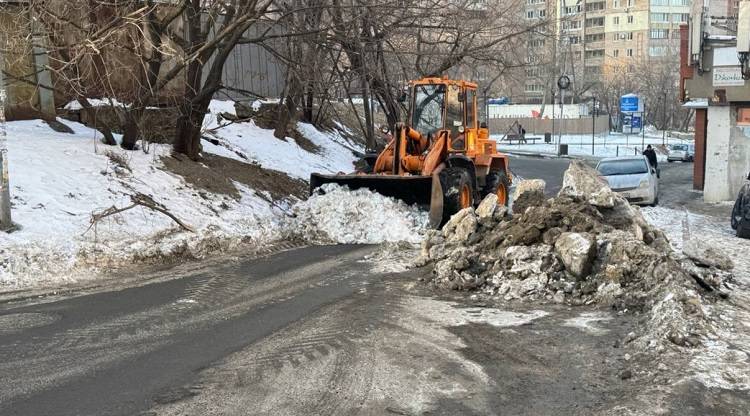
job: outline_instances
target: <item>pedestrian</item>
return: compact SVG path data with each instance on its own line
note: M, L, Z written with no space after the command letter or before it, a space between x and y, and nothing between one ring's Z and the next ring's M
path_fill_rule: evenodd
M647 145L647 147L642 153L648 160L650 164L654 169L658 169L658 161L656 153L654 150L651 145Z
M518 125L518 132L520 140L521 141L519 142L526 143L526 141L525 137L526 131L520 123Z

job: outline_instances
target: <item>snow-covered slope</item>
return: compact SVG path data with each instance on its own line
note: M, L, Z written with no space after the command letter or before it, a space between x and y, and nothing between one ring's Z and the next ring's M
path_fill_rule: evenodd
M194 188L181 176L165 166L163 159L171 151L170 146L149 144L147 150L127 151L100 143L101 133L77 123L59 120L73 130L73 134L56 132L42 120L7 122L13 221L20 227L10 234L0 232L0 292L22 288L46 286L56 287L68 282L95 278L117 266L147 261L182 258L197 258L250 243L266 243L291 236L306 238L311 242L370 243L419 240L424 218L413 208L361 191L350 195L340 190L293 209L294 197L270 202L270 195L237 182L232 183L238 192L224 193ZM336 133L318 131L314 126L299 123L296 129L319 148L316 152L308 152L290 138L282 140L251 122L233 124L218 129L217 113L234 110L230 102L214 102L205 126L206 132L219 140L220 146L203 141L203 151L286 173L290 178L307 179L312 172L332 173L352 170L358 146ZM187 232L165 215L143 207L137 207L108 217L91 226L92 215L113 207L122 208L132 204L130 196L137 193L150 196L196 231ZM305 217L305 227L289 214L296 213ZM201 169L212 169L202 163Z
M207 131L230 148L238 151L249 159L258 163L265 168L282 171L293 177L308 180L311 173L316 172L350 172L354 170L353 163L355 159L353 151L364 152L360 145L348 141L337 132L322 132L307 123L297 123L297 130L319 148L318 152L311 153L302 148L291 137L282 140L275 137L272 130L262 129L252 121L227 125L215 131L220 124L217 116L221 113L234 113L234 108L231 102L214 100L210 107L210 113L206 117L204 124ZM223 151L215 150L227 156L237 158L237 154L227 150Z
M13 219L20 229L10 234L0 233L0 284L14 287L40 284L49 278L58 281L82 265L103 269L136 259L145 259L178 255L199 256L212 249L238 243L241 238L266 239L273 235L273 220L279 214L252 190L239 186L241 197L239 201L227 196L204 193L200 196L186 185L182 178L161 169L160 156L167 154L170 148L162 145L151 146L148 154L141 151L126 152L117 148L101 145L97 132L77 123L65 122L76 134L56 133L41 120L8 123L9 162ZM91 214L114 206L120 208L130 204L130 195L135 193L150 195L174 214L196 229L195 234L179 230L171 219L149 209L138 207L107 218L90 228ZM107 155L110 151L127 161L130 171L114 164Z

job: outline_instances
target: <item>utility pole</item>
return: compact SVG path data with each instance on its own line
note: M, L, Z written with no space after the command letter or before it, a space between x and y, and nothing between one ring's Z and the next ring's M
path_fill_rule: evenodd
M592 116L592 143L591 141L592 156L596 155L595 154L595 132L596 128L595 127L597 111L597 102L596 97L593 97Z
M642 142L642 146L641 150L642 152L645 148L645 125L646 121L645 119L646 109L645 100L644 98L643 111L641 115L641 124Z
M7 139L5 114L6 92L4 81L0 74L0 230L10 230L12 227L10 197L7 153ZM1 60L3 55L0 55Z

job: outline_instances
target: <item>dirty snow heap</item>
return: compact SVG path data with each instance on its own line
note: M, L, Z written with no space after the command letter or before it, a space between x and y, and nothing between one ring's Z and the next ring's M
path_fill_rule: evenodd
M477 209L467 208L454 215L442 230L429 232L423 244L421 262L433 265L433 283L438 286L458 290L479 290L508 300L526 298L576 305L595 303L609 304L620 310L660 311L651 315L653 331L663 331L670 340L680 345L695 344L702 327L701 293L723 294L724 281L730 278L731 261L707 261L705 253L691 253L686 257L674 252L663 233L646 222L637 207L632 206L600 180L595 169L575 160L565 174L563 188L555 198L543 199L543 183L518 184L515 198L525 204L515 205L513 215L490 194ZM702 256L702 261L690 260Z

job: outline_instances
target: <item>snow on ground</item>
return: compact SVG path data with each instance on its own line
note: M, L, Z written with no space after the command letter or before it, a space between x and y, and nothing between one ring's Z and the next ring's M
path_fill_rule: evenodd
M230 124L215 131L213 135L234 150L238 150L248 158L266 168L282 171L293 177L308 180L312 172L324 172L331 173L344 172L348 173L354 170L355 151L363 154L364 150L360 145L350 142L337 132L321 132L308 123L298 123L297 128L299 132L320 148L319 153L311 153L301 147L290 137L282 140L275 137L272 130L262 129L251 121L240 123ZM234 113L234 106L232 102L215 100L211 102L210 111L203 123L209 132L221 125L217 116L222 113ZM226 152L224 155L245 161L232 152Z
M729 219L696 214L683 210L677 210L661 207L643 208L644 217L653 225L663 230L677 252L681 252L683 244L690 239L699 239L701 243L709 245L731 257L735 265L734 272L735 280L731 284L733 289L728 300L706 305L705 312L714 323L714 332L709 334L703 348L698 350L691 360L691 367L694 373L692 378L711 388L722 388L732 390L750 390L750 320L750 259L747 254L750 253L750 240L738 239L729 225Z
M312 196L307 201L301 202L293 207L294 219L292 223L292 232L316 242L325 243L359 243L370 244L401 241L416 244L421 242L428 225L428 213L420 210L415 206L409 206L401 201L386 197L365 189L351 191L335 184L326 184L321 187L323 192Z
M591 143L592 135L563 135L560 142L568 145L568 155L585 156L599 158L633 155L642 151L644 144L655 146L665 144L687 143L692 142L672 137L663 139L661 134L651 134L647 133L644 140L640 135L629 135L618 133L596 135L594 142L594 151L592 155ZM492 135L492 138L498 141L498 149L504 152L527 152L553 155L557 155L557 144L558 136L553 137L552 143L546 144L539 140L535 143L519 144L511 144L507 142L500 142L504 135ZM667 154L656 153L660 161L666 161ZM527 133L528 138L533 136Z
M46 280L74 279L74 270L86 265L105 270L110 266L127 263L135 259L147 259L179 255L198 256L218 245L225 247L245 239L266 239L274 233L271 221L278 213L250 189L242 188L240 201L225 196L205 194L201 197L178 177L161 169L159 158L170 150L165 146L151 146L149 154L139 151L128 152L100 144L98 132L77 123L60 120L72 128L76 134L56 133L41 120L8 122L9 169L14 221L20 229L10 234L0 233L0 285L14 288L43 284ZM195 234L180 230L164 215L140 207L106 218L89 230L91 214L114 206L123 207L130 204L129 195L138 192L149 195L197 230ZM112 163L106 152L119 153L131 171Z
M292 235L312 242L343 243L418 242L427 222L426 215L412 207L364 190L350 193L334 189L292 209L290 201L267 202L268 198L239 183L234 184L239 191L240 198L194 189L181 177L166 170L160 159L171 151L169 146L151 144L147 151L127 151L100 143L101 134L81 124L59 119L74 130L74 134L55 132L41 120L7 122L13 221L18 225L18 230L9 234L0 233L0 292L30 287L54 286L93 278L118 266L140 262L180 258L200 258L207 254L231 249L247 243L266 243ZM204 151L282 171L293 177L307 179L312 171L330 173L352 169L357 147L338 134L318 131L313 126L300 123L297 130L321 149L317 154L300 148L293 139L279 140L272 133L251 123L238 123L213 131L217 138L251 157L244 159L226 147L204 142ZM143 207L137 207L103 219L91 228L92 214L113 207L122 208L131 204L130 196L136 193L148 195L194 229L194 233L183 230L166 216ZM217 112L233 111L233 104L215 101L206 128L217 128ZM297 214L296 218L287 218L292 211Z

